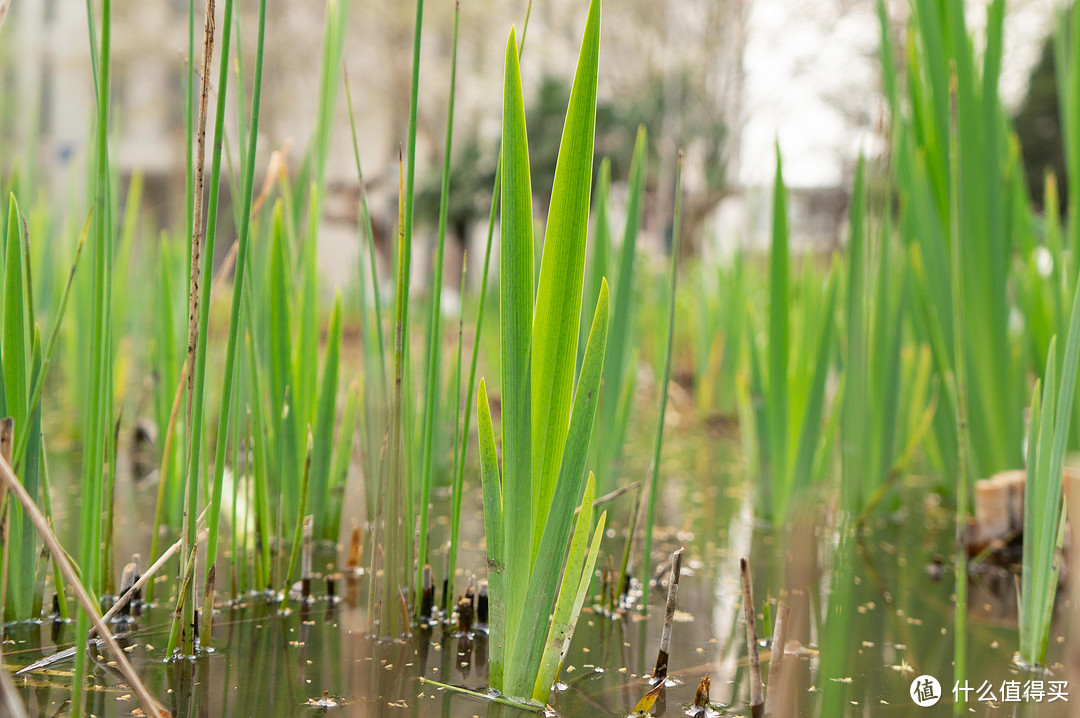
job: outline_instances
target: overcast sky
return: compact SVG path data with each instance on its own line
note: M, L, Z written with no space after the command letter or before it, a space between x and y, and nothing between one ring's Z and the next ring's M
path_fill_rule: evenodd
M786 0L754 0L750 3L749 24L744 65L746 75L744 104L746 115L742 141L740 181L750 186L771 184L774 165L774 143L778 137L784 160L785 180L792 186L832 186L843 182L843 171L861 150L871 153L881 144L875 141L873 125L881 119L880 68L877 59L880 32L874 1L812 0L796 3ZM1038 59L1042 40L1048 31L1055 0L1009 0L1000 94L1010 109L1023 99L1028 73ZM968 13L972 29L984 25L983 2L975 2ZM906 3L892 2L891 11L902 12Z

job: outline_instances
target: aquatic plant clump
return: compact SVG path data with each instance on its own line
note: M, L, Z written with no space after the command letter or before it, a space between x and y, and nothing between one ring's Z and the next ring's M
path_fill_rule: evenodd
M591 523L594 481L585 481L585 467L596 414L608 331L608 288L603 280L580 371L574 383L592 173L592 156L600 24L600 1L592 0L560 148L535 299L533 292L533 223L529 161L516 34L512 28L506 48L502 152L500 311L503 463L501 471L495 456L495 440L484 379L477 401L492 612L491 687L513 698L546 702L590 582L606 517L602 514L594 532ZM577 506L580 510L565 566L563 561Z
M344 66L350 2L326 1L311 142L295 164L259 123L273 12L265 0L244 24L236 1L190 3L184 68L184 214L175 227L151 227L150 181L114 164L113 3L106 0L87 4L95 105L84 179L62 213L32 164L0 176L0 499L0 602L6 662L45 677L16 684L21 698L51 715L67 700L74 715L110 713L109 672L93 671L96 650L115 650L97 615L119 632L134 626L123 678L149 713L160 713L158 667L168 660L170 708L186 714L207 700L207 654L248 651L273 630L282 654L255 649L254 673L279 678L279 654L297 660L275 711L400 701L422 713L449 694L521 710L657 712L713 715L718 687L727 711L840 716L899 709L894 680L856 688L874 659L889 679L915 670L963 685L980 671L1011 681L1012 646L1019 635L1019 663L1034 668L1063 662L1072 605L1056 601L1066 531L1063 482L1070 450L1080 446L1076 376L1080 358L1080 104L1076 89L1080 9L1057 13L1054 38L1068 177L1047 176L1043 208L1031 203L1010 121L997 94L1007 17L1004 0L989 3L984 36L971 34L962 1L912 0L900 44L885 2L879 4L890 154L855 163L846 227L825 250L804 252L777 145L768 248L717 261L684 236L683 167L667 127L625 126L613 156L598 158L601 0L588 4L548 199L533 172L541 163L521 67L529 10L505 42L501 120L482 259L462 256L457 303L442 280L452 249L459 7L439 33L448 39L449 94L420 92L424 1L416 1L408 117L389 194L369 204L356 116ZM352 133L358 254L351 286L323 292L318 253L342 184L330 171L342 79ZM1010 512L1007 532L981 543L980 480L1007 468L1022 476L1024 509ZM437 221L423 227L424 127L446 103ZM642 661L666 583L668 600L657 665L650 677ZM671 678L709 663L697 696ZM58 631L49 644L23 640L41 627ZM739 576L733 556L753 556L755 571ZM984 597L995 580L1014 604ZM671 187L672 209L646 211ZM954 711L976 701L957 691ZM74 659L74 673L49 668Z

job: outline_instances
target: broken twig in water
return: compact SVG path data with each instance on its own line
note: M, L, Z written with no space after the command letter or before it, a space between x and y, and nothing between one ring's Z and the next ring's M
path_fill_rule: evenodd
M129 662L126 655L103 622L96 606L83 585L44 516L15 475L6 459L0 456L0 480L21 505L53 557L62 574L116 661L118 668L142 703L148 715L159 716L170 716L169 712L153 698Z
M663 682L667 678L671 636L677 601L682 559L684 549L680 548L671 555L671 570L668 589L668 595L665 613L665 621L663 627L660 646L653 674L654 681Z
M132 598L136 593L140 591L150 582L153 577L180 549L183 543L183 539L179 539L162 554L133 585L118 598L110 609L102 617L102 623L107 624ZM77 647L70 647L39 660L20 669L15 675L21 675L43 669L74 657ZM87 640L92 640L96 632L96 626L91 628L87 635ZM203 514L199 518L199 524L200 528L206 512L204 508Z

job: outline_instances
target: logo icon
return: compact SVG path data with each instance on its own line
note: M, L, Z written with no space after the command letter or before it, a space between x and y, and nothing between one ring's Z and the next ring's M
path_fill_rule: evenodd
M941 686L939 682L935 677L928 675L921 675L913 680L910 687L909 693L914 703L921 707L929 707L938 703L941 697Z

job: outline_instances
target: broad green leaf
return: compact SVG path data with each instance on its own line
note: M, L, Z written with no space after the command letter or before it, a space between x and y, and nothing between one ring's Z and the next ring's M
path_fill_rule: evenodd
M566 657L594 572L600 546L604 533L607 512L605 510L600 516L594 530L588 553L578 586L577 592L569 619L569 628L559 656L559 668L560 672ZM558 679L558 673L552 678L552 683Z
M315 421L314 449L310 481L311 495L314 499L315 533L325 539L336 541L337 535L330 535L331 518L328 512L330 471L334 432L337 418L336 405L342 336L341 317L341 297L338 291L332 310L327 337L327 343Z
M352 460L353 446L362 400L359 382L355 381L349 387L336 443L334 448L327 491L327 499L329 506L326 513L327 519L325 537L331 540L336 540L340 532L340 524L345 494L348 470Z
M1072 305L1065 352L1061 367L1060 390L1057 385L1055 338L1051 339L1040 412L1037 394L1032 401L1032 428L1029 434L1028 478L1025 488L1025 512L1024 561L1021 582L1021 657L1029 663L1040 663L1044 660L1057 584L1057 554L1062 541L1060 525L1062 510L1062 474L1076 392L1077 365L1080 360L1080 281ZM1029 437L1038 437L1035 446L1031 446Z
M774 187L771 254L770 259L770 299L767 388L768 404L768 438L770 450L769 463L770 481L773 487L783 486L789 471L787 428L788 420L789 304L788 233L786 207L786 190L783 182L781 158L778 146Z
M540 703L546 703L554 681L564 643L573 630L570 621L573 605L582 577L588 546L595 494L594 476L590 472L580 506L568 551L562 579L550 624L546 632L546 639L531 696ZM559 552L560 560L563 552Z
M312 209L306 236L300 250L301 256L299 295L296 310L298 322L296 343L294 347L294 372L292 402L299 426L314 422L317 392L319 335L316 251L318 227L318 210L320 199L317 187L313 182L310 188L309 205ZM303 445L302 430L297 437L298 451Z
M528 145L515 30L511 29L506 47L502 150L500 285L501 379L502 405L504 529L506 554L516 558L506 564L506 644L509 653L514 643L529 580L532 553L533 484L531 383L530 360L533 314L533 224ZM513 671L521 669L512 663L506 667Z
M801 491L806 488L811 476L811 464L820 440L825 406L825 386L830 366L830 357L834 343L833 339L836 293L832 271L826 281L824 315L822 319L822 327L816 343L816 351L813 357L813 372L808 399L802 414L798 451L795 464L792 468L791 488L795 491ZM797 498L790 490L787 497L788 501Z
M21 233L21 218L14 194L9 197L9 205L4 273L2 327L3 380L8 414L15 419L16 432L20 432L27 417L28 374L30 346L27 321L27 296L24 249Z
M244 377L248 384L246 396L251 404L250 413L251 420L254 487L258 527L262 535L268 537L274 535L271 529L273 522L269 497L270 491L267 485L269 478L269 439L265 421L263 393L260 384L260 373L255 349L249 332L245 337L245 346L247 358L247 370ZM260 578L264 586L269 586L276 577L271 575L270 540L260 541L262 558L263 574Z
M584 288L584 306L594 306L599 294L601 281L610 275L609 268L609 257L611 250L611 242L608 212L608 204L610 185L610 158L604 158L599 171L598 186L596 198L596 217L594 225L594 234L591 244L592 249L587 264L587 271ZM579 372L591 324L585 321L584 315L579 328L579 336L577 344L577 368Z
M504 550L503 521L503 495L497 454L485 379L481 378L479 385L477 400L478 428L482 482L484 518L487 553L490 616L489 621L489 681L491 689L502 691L503 687L506 649L505 638L508 627L506 621L504 588L505 584L504 577L507 557Z
M644 181L647 156L647 131L643 124L638 130L630 171L630 186L626 222L619 257L618 272L615 279L613 314L605 363L604 380L605 386L600 419L605 445L601 446L600 485L604 487L603 476L607 474L608 463L618 455L624 434L617 428L620 424L617 417L625 384L632 384L634 377L633 372L626 372L630 346L634 269L637 236L643 210Z
M560 146L546 226L532 331L532 463L535 476L533 553L539 548L538 528L544 524L555 489L569 422L576 358L591 190L600 32L600 0L591 0Z
M275 205L271 227L266 284L268 288L269 309L266 315L269 322L265 335L268 339L267 354L270 403L268 407L269 428L275 438L269 445L279 447L278 456L274 457L271 466L277 466L273 473L284 505L284 515L291 515L299 501L298 488L300 475L299 436L299 425L292 407L294 391L290 361L292 354L292 310L289 299L292 295L291 273L287 269L291 264L283 214L284 203L280 200Z
M547 517L527 593L529 601L522 615L522 625L529 627L515 644L511 660L526 667L522 680L529 684L520 686L521 691L531 691L542 652L546 626L554 605L556 585L560 574L566 543L570 535L573 507L577 505L586 476L585 467L599 396L599 388L606 344L608 321L608 287L603 281L574 401L570 427L562 456L562 463L550 511Z

